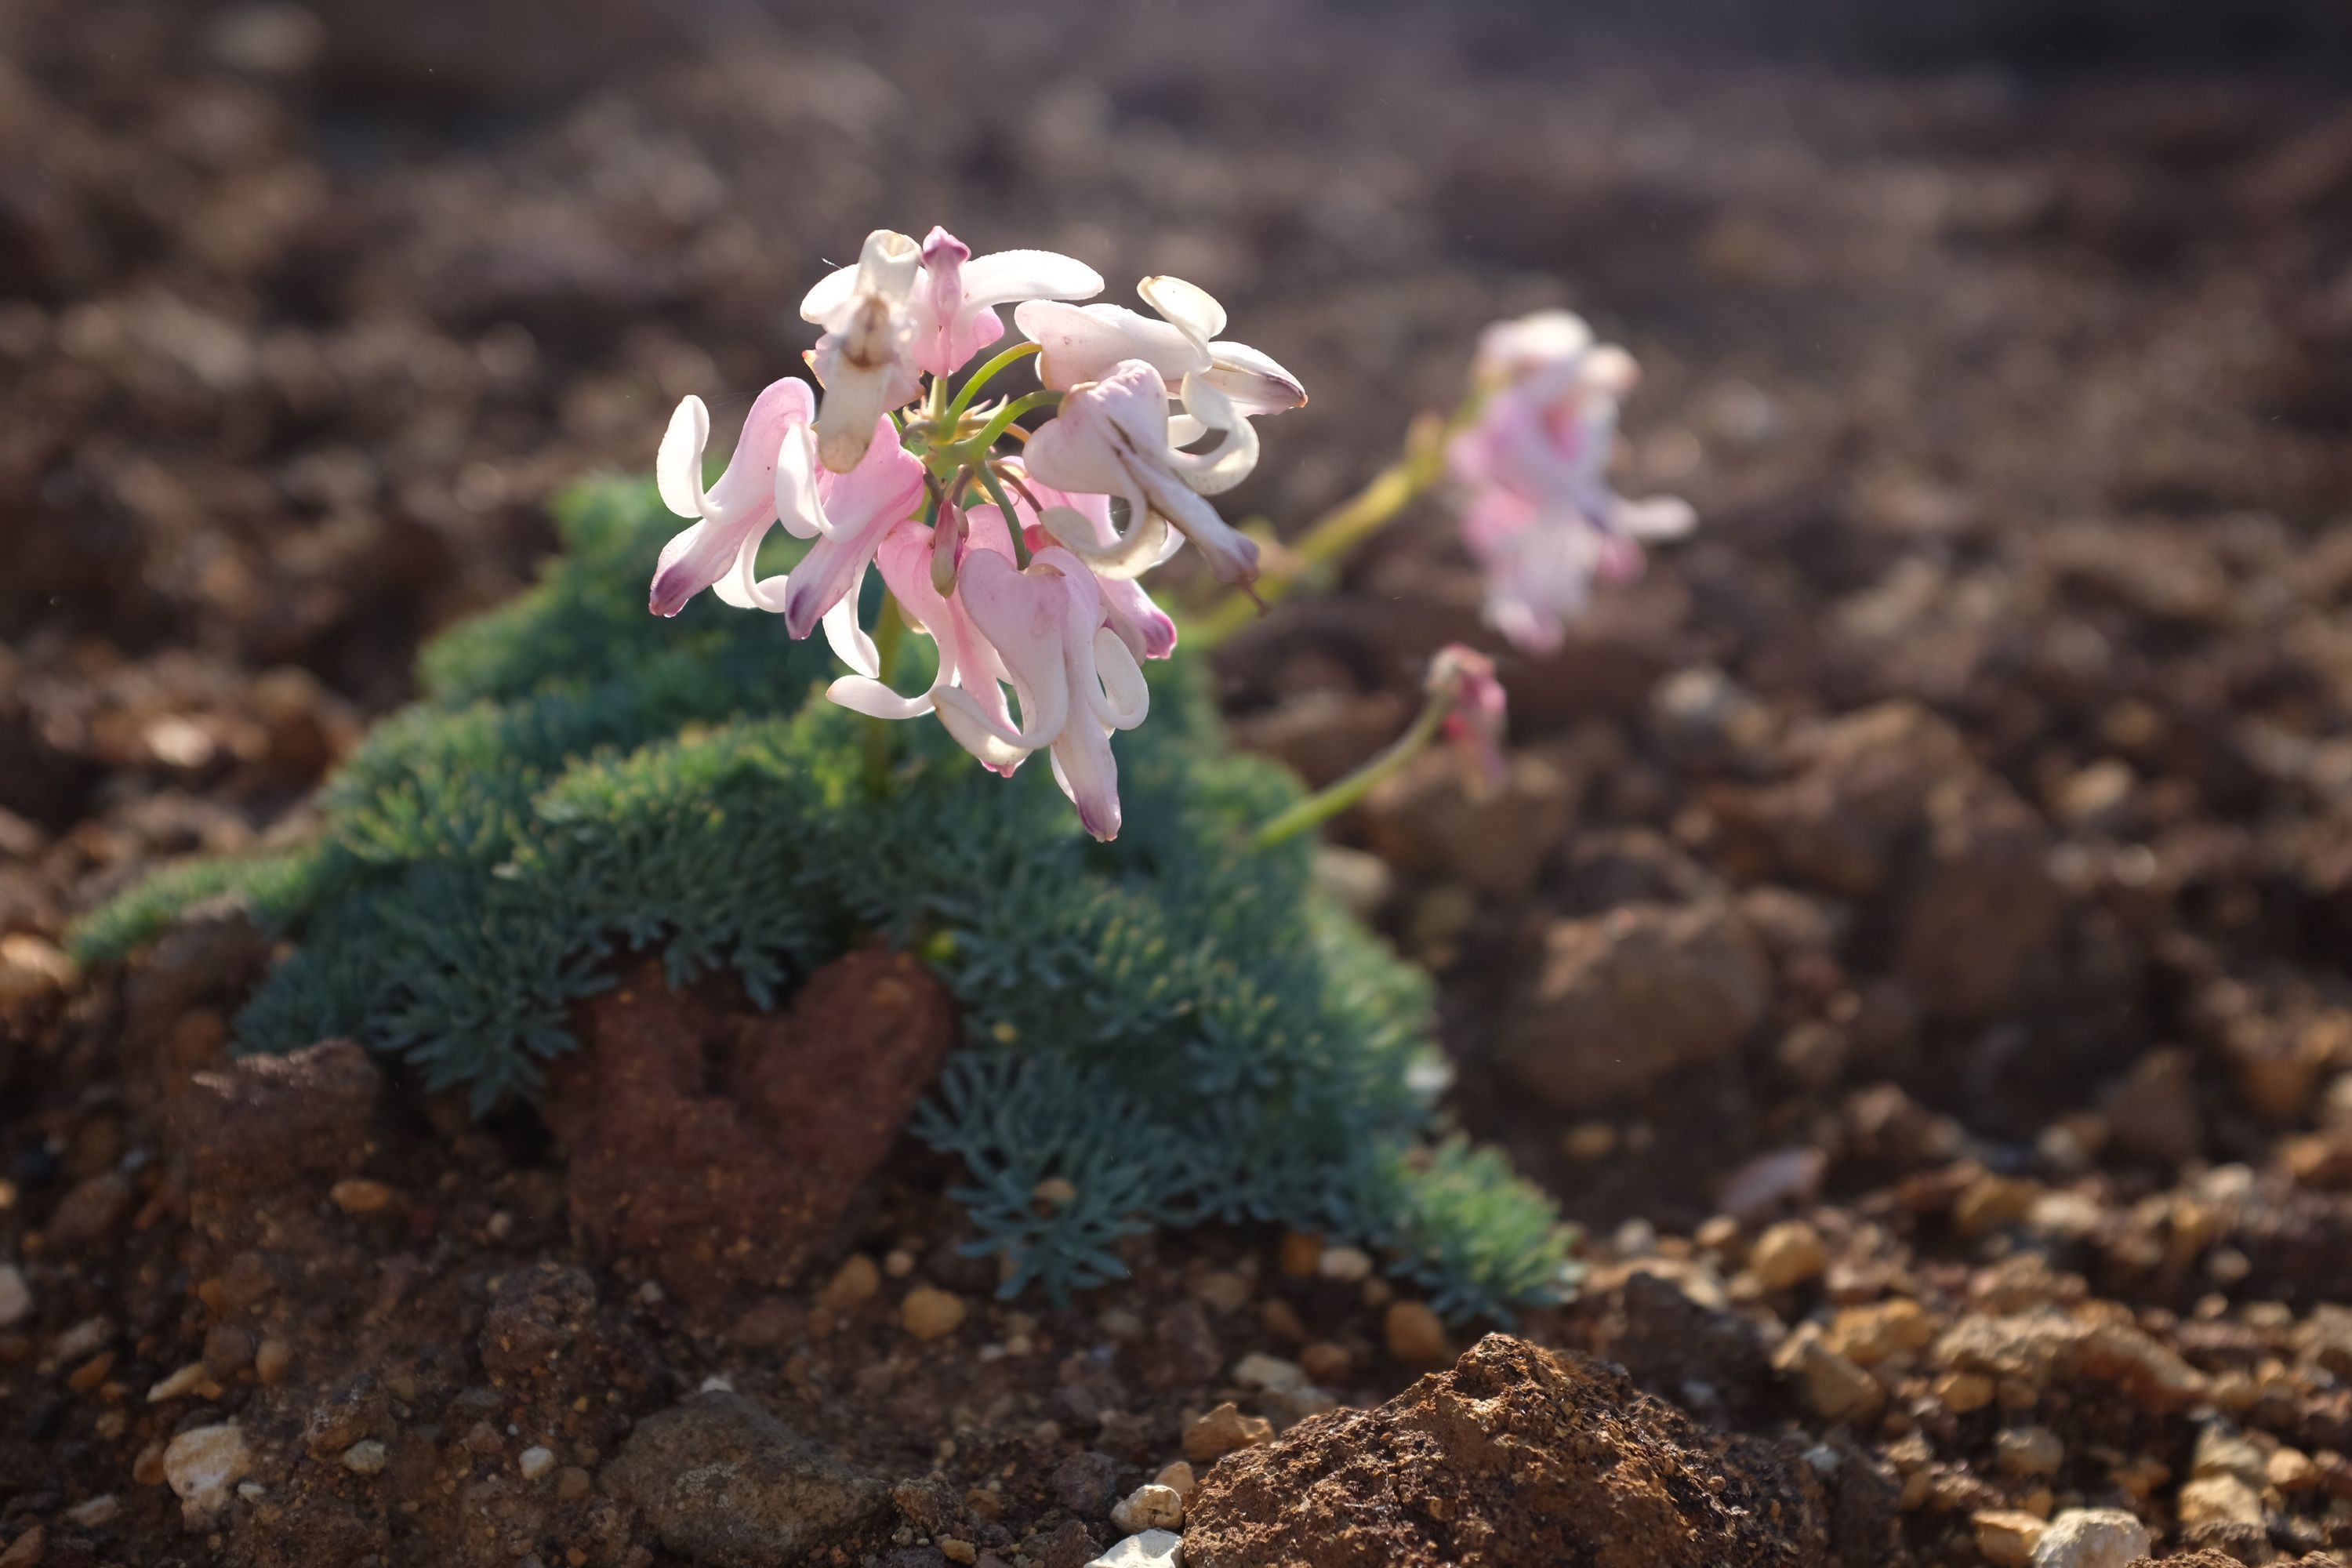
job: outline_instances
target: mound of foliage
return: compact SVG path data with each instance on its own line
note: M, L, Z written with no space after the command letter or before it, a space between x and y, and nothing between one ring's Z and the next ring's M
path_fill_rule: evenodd
M1008 782L983 772L934 724L901 725L888 789L874 788L858 720L816 697L831 668L823 641L789 642L778 616L733 612L704 596L672 622L645 613L647 566L675 525L646 484L614 481L583 488L558 510L568 552L517 603L439 637L420 661L424 700L381 723L321 793L318 837L290 853L173 868L94 914L76 934L85 962L120 958L196 900L228 892L293 946L239 1016L239 1048L278 1053L341 1034L407 1059L433 1087L466 1086L478 1110L535 1090L543 1061L573 1047L567 1018L635 951L659 952L675 984L725 965L764 1007L814 966L875 938L924 956L961 1002L966 1038L916 1129L963 1160L978 1247L1012 1256L1008 1294L1035 1280L1055 1296L1121 1273L1112 1244L1144 1226L1218 1219L1273 1222L1376 1248L1449 1313L1497 1315L1558 1289L1565 1238L1550 1206L1488 1151L1426 1139L1434 1060L1427 983L1312 889L1307 841L1254 850L1247 830L1297 797L1282 770L1229 752L1190 660L1158 668L1152 722L1119 740L1125 830L1108 846L1088 839L1041 764ZM1033 1193L1050 1175L1067 1179L1078 1199L1042 1214Z

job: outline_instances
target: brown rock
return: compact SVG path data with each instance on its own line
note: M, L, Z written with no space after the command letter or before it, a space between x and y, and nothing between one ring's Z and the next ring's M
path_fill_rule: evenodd
M1885 1389L1872 1373L1828 1346L1816 1323L1801 1323L1773 1353L1772 1365L1794 1383L1809 1408L1822 1418L1832 1422L1858 1419L1875 1413L1885 1401Z
M2194 1059L2187 1050L2173 1048L2148 1052L2135 1064L2130 1073L2108 1090L2102 1107L2113 1130L2113 1147L2126 1157L2163 1165L2173 1165L2195 1157L2202 1149L2205 1134L2194 1078Z
M1806 1568L1827 1562L1823 1502L1809 1471L1762 1442L1711 1436L1670 1407L1640 1395L1622 1373L1580 1355L1548 1352L1508 1336L1488 1335L1449 1371L1426 1376L1377 1411L1342 1410L1309 1419L1276 1442L1234 1456L1211 1472L1185 1510L1184 1560L1194 1568L1497 1568L1528 1563L1601 1563L1656 1568Z
M668 1551L723 1568L761 1568L777 1562L795 1562L889 1512L889 1496L878 1482L856 1473L745 1396L709 1391L638 1422L602 1479L611 1491L637 1506Z
M930 1341L952 1332L962 1323L967 1312L966 1305L961 1298L950 1292L928 1286L919 1286L909 1291L901 1307L901 1322L908 1332L919 1340Z
M1689 906L1629 905L1595 919L1556 921L1545 933L1543 957L1532 990L1497 1046L1501 1063L1518 1082L1559 1110L1582 1110L1726 1057L1762 1016L1769 996L1769 974L1760 948L1728 905L1713 900Z
M1748 1268L1767 1290L1789 1289L1818 1277L1828 1267L1829 1250L1826 1242L1812 1226L1801 1221L1788 1221L1769 1226L1757 1240L1749 1255Z
M1400 1362L1414 1366L1437 1364L1450 1359L1453 1354L1442 1319L1423 1302L1399 1300L1389 1306L1384 1317L1384 1336L1390 1354Z
M2039 964L2046 964L2063 910L2062 895L2046 869L2051 837L2040 817L2004 783L1988 773L1973 771L1932 791L1927 804L1927 837L1917 874L1908 881L1897 936L1896 972L1928 1010L1949 1018L1976 1020L2017 1007Z
M2037 1515L2015 1510L2000 1510L1977 1511L1971 1518L1978 1552L1996 1568L2026 1568L2047 1525Z
M886 1155L953 1041L954 1019L945 990L910 956L860 951L813 974L783 1016L725 1012L695 992L670 992L654 965L583 1009L584 1048L551 1069L545 1114L571 1152L566 1186L571 1210L600 1248L644 1258L667 1291L694 1306L714 1306L746 1287L770 1287L791 1277L824 1247L859 1186Z
M544 1373L572 1347L589 1324L598 1300L594 1280L584 1269L542 1261L498 1278L491 1287L491 1306L485 1317L478 1346L485 1369L500 1381Z
M1231 1453L1269 1441L1274 1435L1271 1424L1261 1418L1243 1415L1234 1403L1226 1402L1217 1406L1193 1423L1183 1435L1182 1447L1187 1459L1197 1465L1208 1465Z
M229 1224L240 1218L247 1199L283 1189L306 1176L348 1173L365 1157L380 1074L362 1048L348 1040L331 1040L284 1056L239 1058L220 1071L197 1073L173 1103L171 1122L175 1141L187 1158L197 1223Z
M70 1255L99 1244L110 1237L124 1217L134 1194L129 1179L118 1172L107 1172L80 1182L66 1193L50 1216L46 1231L48 1246Z
M1435 748L1422 754L1374 789L1362 806L1371 846L1383 860L1407 872L1457 878L1482 892L1507 899L1523 897L1530 890L1552 851L1565 836L1580 794L1574 781L1547 762L1524 752L1511 753L1503 784L1491 789L1467 777L1452 748Z

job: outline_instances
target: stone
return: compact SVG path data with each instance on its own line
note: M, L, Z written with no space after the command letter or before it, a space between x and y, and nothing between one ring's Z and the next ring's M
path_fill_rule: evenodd
M1748 1256L1748 1266L1760 1285L1769 1290L1789 1289L1815 1279L1826 1269L1829 1262L1828 1246L1814 1226L1797 1219L1772 1225L1759 1237Z
M2011 1013L2051 960L2050 950L2063 914L2063 896L2047 869L2052 837L2039 815L2005 783L1989 772L1975 767L1933 790L1926 801L1927 835L1897 921L1895 963L1898 975L1930 1013L1956 1021L1985 1021Z
M1834 1319L1828 1337L1832 1348L1860 1364L1871 1367L1892 1357L1923 1349L1935 1338L1935 1326L1919 1302L1904 1297L1868 1306L1844 1309Z
M485 1369L500 1381L548 1375L588 1331L599 1296L593 1277L578 1267L542 1261L501 1275L492 1282L489 1305L477 1342Z
M2032 1555L2032 1568L2124 1568L2150 1552L2152 1537L2145 1525L2132 1513L2116 1509L2072 1509L2060 1511L2050 1522Z
M1649 1568L1722 1568L1726 1564L1825 1568L1827 1523L1818 1479L1791 1454L1764 1440L1713 1435L1672 1407L1641 1394L1620 1371L1585 1356L1549 1351L1496 1333L1475 1344L1450 1370L1427 1375L1377 1410L1337 1410L1219 1463L1186 1506L1184 1548L1193 1563L1232 1568L1295 1564L1433 1568L1437 1563L1626 1563Z
M2184 1049L2168 1048L2147 1052L2137 1060L2129 1072L2105 1093L2101 1108L2111 1129L2113 1149L2127 1158L2169 1168L2196 1157L2202 1151L2206 1137L2193 1054Z
M2260 1493L2236 1476L2219 1474L2193 1478L2180 1486L2176 1503L2176 1513L2184 1529L2213 1524L2243 1524L2260 1527L2264 1521Z
M1486 788L1468 777L1451 747L1433 747L1374 787L1361 807L1371 848L1388 865L1414 875L1457 879L1482 893L1500 899L1521 899L1532 889L1551 852L1566 836L1580 790L1577 780L1540 757L1523 752L1509 752L1500 787Z
M2050 1429L2036 1425L2001 1429L1995 1436L1996 1461L2005 1474L2022 1479L2045 1478L2057 1474L2065 1460L2065 1450L2063 1441Z
M952 1332L963 1322L968 1309L961 1297L930 1286L919 1286L909 1291L901 1307L901 1321L908 1332L923 1341L936 1340Z
M162 1403L195 1391L210 1381L210 1375L202 1360L185 1364L150 1387L145 1401L150 1404Z
M1989 1510L1976 1511L1970 1518L1979 1553L1997 1568L2027 1568L2047 1525L2039 1516L2020 1510Z
M523 1450L518 1458L518 1469L525 1481L537 1481L555 1468L555 1455L551 1449L543 1446L535 1445Z
M251 1471L253 1460L239 1426L232 1422L194 1428L178 1434L166 1445L162 1457L163 1476L182 1501L184 1520L191 1529L208 1525L229 1501L231 1487Z
M282 1056L240 1058L218 1071L198 1072L172 1103L170 1125L173 1141L188 1163L194 1210L199 1222L229 1223L241 1219L249 1198L283 1190L309 1176L346 1173L365 1156L381 1075L360 1045L333 1039Z
M1372 1257L1361 1248L1350 1246L1334 1246L1325 1249L1318 1258L1317 1272L1320 1277L1349 1283L1359 1282L1370 1277L1375 1268Z
M854 1253L845 1260L817 1296L818 1303L837 1313L853 1311L873 1299L880 1291L881 1270L872 1258L864 1253Z
M388 1457L385 1443L375 1439L366 1439L352 1444L341 1455L341 1462L347 1470L361 1476L372 1476L381 1473L387 1466Z
M870 949L849 953L812 973L782 1014L748 1009L715 983L673 992L656 963L642 966L583 1008L583 1047L551 1063L543 1110L548 1123L569 1150L565 1187L569 1211L599 1251L641 1259L668 1293L694 1310L715 1310L791 1281L810 1260L835 1248L851 1201L887 1155L956 1037L954 1007L943 986L913 957Z
M1178 1460L1163 1468L1155 1478L1154 1484L1166 1487L1177 1492L1181 1498L1188 1499L1197 1488L1197 1481L1192 1466L1188 1461Z
M392 1205L395 1197L394 1190L383 1182L364 1178L347 1178L334 1184L330 1190L330 1200L346 1214L362 1215L379 1213Z
M0 1330L11 1329L29 1318L34 1309L34 1299L27 1280L22 1269L15 1264L0 1264Z
M1594 918L1554 921L1545 931L1533 982L1497 1042L1497 1062L1521 1087L1564 1112L1584 1112L1724 1059L1762 1018L1770 996L1770 974L1760 946L1728 903L1711 900L1692 905L1630 904Z
M2084 1335L2078 1352L2082 1368L2088 1375L2116 1384L2148 1411L2162 1415L2183 1408L2206 1395L2210 1381L2178 1354L2136 1327L2115 1321L2101 1321Z
M1087 1568L1181 1568L1184 1561L1183 1544L1181 1537L1167 1530L1150 1530L1120 1541L1087 1564Z
M1065 1519L1052 1530L1034 1539L1029 1546L1027 1554L1036 1568L1085 1568L1101 1551L1100 1545L1083 1522L1073 1519Z
M1383 1318L1384 1339L1390 1354L1396 1360L1408 1365L1437 1365L1450 1359L1454 1353L1442 1319L1423 1302L1400 1300L1390 1304Z
M1236 1363L1232 1370L1233 1382L1240 1387L1276 1393L1295 1390L1303 1386L1307 1379L1299 1363L1262 1352L1252 1352Z
M70 1255L103 1242L110 1237L125 1216L134 1194L128 1177L110 1170L77 1184L59 1200L46 1227L47 1243L54 1249Z
M1186 1458L1198 1466L1211 1464L1226 1455L1269 1441L1274 1435L1271 1424L1261 1418L1244 1415L1234 1403L1225 1401L1195 1421L1183 1435L1182 1447Z
M741 1394L712 1390L638 1421L603 1476L608 1490L637 1506L667 1550L721 1568L763 1568L777 1561L795 1562L888 1514L887 1491Z
M5 1550L0 1550L0 1568L40 1568L47 1553L47 1537L45 1526L35 1523L16 1537Z
M1303 1345L1299 1352L1299 1364L1303 1373L1317 1384L1338 1384L1350 1375L1354 1366L1354 1355L1346 1346L1330 1341L1315 1341Z
M1772 1353L1772 1366L1795 1384L1810 1408L1823 1419L1834 1422L1860 1419L1875 1413L1884 1404L1886 1390L1871 1373L1829 1347L1817 1324L1807 1322L1799 1325Z
M1113 1500L1118 1464L1108 1455L1086 1450L1064 1460L1055 1470L1050 1482L1056 1500L1073 1513L1087 1519L1099 1518Z
M1738 1167L1717 1190L1717 1205L1720 1211L1745 1225L1763 1224L1790 1210L1808 1206L1818 1198L1827 1169L1827 1155L1821 1150L1808 1146L1774 1151L1756 1157Z
M1150 1482L1137 1489L1112 1509L1110 1519L1115 1527L1131 1534L1151 1530L1180 1530L1183 1521L1184 1499L1173 1487Z

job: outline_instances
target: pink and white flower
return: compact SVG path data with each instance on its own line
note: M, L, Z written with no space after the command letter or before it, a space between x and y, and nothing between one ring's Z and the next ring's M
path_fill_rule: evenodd
M1459 643L1444 646L1433 659L1425 682L1427 692L1449 704L1441 726L1445 736L1467 758L1487 788L1498 787L1506 778L1507 762L1503 747L1507 716L1507 696L1492 658Z
M1609 483L1621 401L1638 381L1638 367L1622 348L1595 344L1583 321L1565 311L1548 311L1486 328L1474 366L1474 381L1486 399L1474 424L1453 439L1447 449L1448 468L1461 491L1465 542L1486 574L1488 620L1516 644L1533 652L1558 647L1566 623L1586 606L1593 580L1632 576L1641 570L1643 542L1680 537L1696 525L1695 512L1676 498L1624 499Z
M753 402L730 464L716 485L706 490L702 484L703 462L710 431L709 415L700 397L689 395L678 404L660 446L656 466L657 488L664 502L677 515L696 521L671 539L661 552L649 594L649 609L657 616L674 616L694 595L714 585L726 602L749 608L731 579L740 556L753 551L770 525L777 521L776 476L778 458L790 432L808 426L816 407L811 387L789 376L769 384Z
M985 764L1009 773L1037 749L1047 749L1056 782L1076 807L1082 826L1097 839L1116 838L1121 821L1116 763L1108 740L1113 731L1138 727L1149 713L1149 691L1139 666L1120 637L1106 625L1096 578L1076 556L1057 547L1038 551L1026 571L991 550L970 553L960 568L956 596L993 653L1020 705L1018 725L992 710L985 697L961 684L932 689L937 715L952 735Z
M1004 331L995 307L1034 300L1083 299L1100 291L1103 280L1094 269L1066 256L1038 250L1003 251L973 259L969 246L936 226L919 247L908 236L882 229L868 236L857 265L837 269L812 288L801 304L802 317L826 329L809 359L825 390L820 451L826 468L844 472L857 461L875 416L915 399L922 374L950 375Z

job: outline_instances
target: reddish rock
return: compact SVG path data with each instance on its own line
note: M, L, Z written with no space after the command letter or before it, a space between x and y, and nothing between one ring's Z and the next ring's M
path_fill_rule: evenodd
M1712 900L1680 908L1652 904L1628 905L1599 919L1555 921L1545 933L1543 956L1533 986L1499 1042L1500 1063L1519 1083L1562 1110L1585 1110L1727 1056L1762 1016L1769 999L1769 973L1759 945L1727 904Z
M187 1161L195 1216L200 1224L232 1219L255 1197L275 1193L306 1177L337 1176L357 1168L370 1149L371 1126L381 1074L361 1047L348 1040L330 1040L285 1056L240 1058L218 1071L196 1073L172 1102L170 1123L174 1141Z
M2062 896L2047 870L2051 837L2039 816L2003 782L1978 771L1935 790L1927 803L1928 831L1916 876L1906 888L1895 960L1901 978L1931 1013L1969 1021L2013 1010L2036 976L2037 966L2050 963L2063 912Z
M1829 1525L1819 1484L1786 1450L1752 1439L1712 1436L1672 1407L1637 1393L1623 1373L1571 1352L1550 1352L1499 1333L1475 1345L1450 1371L1425 1376L1384 1406L1310 1416L1278 1440L1227 1457L1206 1477L1187 1509L1183 1555L1192 1568L1500 1568L1532 1563L1605 1565L1609 1568L1804 1568L1829 1563Z
M953 1007L943 987L909 956L864 951L847 955L813 974L782 1016L729 1011L695 992L671 992L653 965L582 1010L583 1049L551 1070L545 1118L569 1148L569 1209L602 1250L640 1257L672 1294L697 1305L717 1305L741 1287L772 1287L820 1252L858 1187L886 1156L954 1040Z

